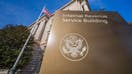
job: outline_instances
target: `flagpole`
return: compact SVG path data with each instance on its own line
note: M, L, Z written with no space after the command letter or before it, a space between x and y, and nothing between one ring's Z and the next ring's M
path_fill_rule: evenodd
M32 35L34 35L34 34L37 29L36 27L39 25L37 24L42 14L43 10L42 8L41 12L38 17L36 21L36 24L34 24L31 30L31 32L28 37L26 41L19 54L13 66L9 71L8 74L14 74L16 67L25 49L27 44L28 44L29 41ZM44 8L44 7L43 6L43 8Z

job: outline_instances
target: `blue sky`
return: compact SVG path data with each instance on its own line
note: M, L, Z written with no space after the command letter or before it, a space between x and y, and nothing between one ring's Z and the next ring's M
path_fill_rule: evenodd
M0 0L0 28L1 28L7 24L22 24L28 26L31 24L32 24L32 22L36 20L43 6L47 6L46 7L49 11L49 12L53 13L55 10L59 8L71 0ZM115 11L119 12L122 17L128 22L132 22L132 0L89 0L89 4L90 4L92 10L97 10L101 8L105 8L106 11Z

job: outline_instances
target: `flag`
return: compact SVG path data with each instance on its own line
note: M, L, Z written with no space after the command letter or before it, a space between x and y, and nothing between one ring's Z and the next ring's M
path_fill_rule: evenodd
M43 12L44 14L50 17L51 16L52 16L51 12L50 14L49 11L45 8L44 7Z

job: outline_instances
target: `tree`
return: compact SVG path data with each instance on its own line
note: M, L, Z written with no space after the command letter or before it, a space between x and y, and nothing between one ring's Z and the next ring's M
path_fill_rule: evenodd
M11 68L16 60L17 57L20 52L20 51L26 40L30 32L26 26L18 25L20 26L16 25L17 26L10 25L5 26L3 29L0 29L0 68L3 69L7 69ZM32 56L32 52L31 52L32 50L33 38L31 38L22 56L20 61L19 62L17 66L17 69L20 69L24 67L24 65L26 65L30 60Z

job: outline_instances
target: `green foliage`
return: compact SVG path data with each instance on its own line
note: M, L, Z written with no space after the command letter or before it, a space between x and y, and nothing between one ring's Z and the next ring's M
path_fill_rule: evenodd
M24 44L29 34L29 29L28 31L27 27L20 25L18 26L8 25L6 26L2 29L0 29L0 68L3 69L7 69L11 68L16 60L17 57L20 52L20 51ZM22 55L21 59L18 64L17 67L17 69L21 68L29 62L32 56L32 50L33 38L31 38L25 50L23 55Z

